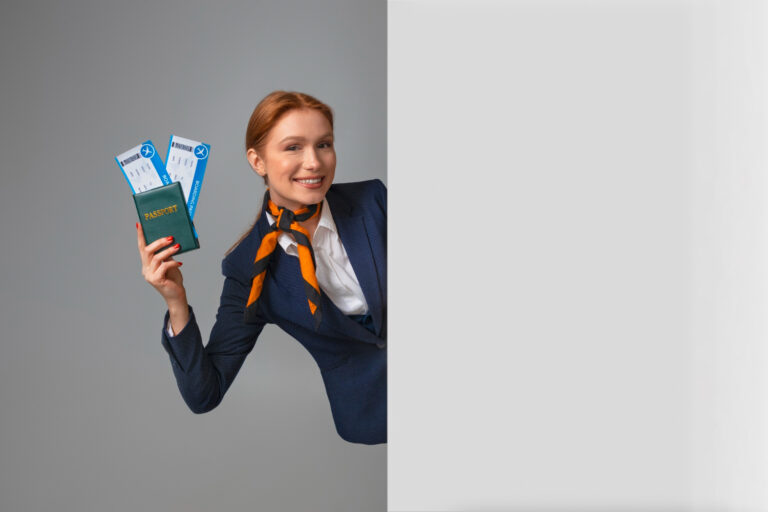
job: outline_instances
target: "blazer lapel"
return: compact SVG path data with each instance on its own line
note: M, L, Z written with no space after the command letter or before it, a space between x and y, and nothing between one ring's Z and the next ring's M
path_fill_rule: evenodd
M376 268L364 216L356 214L352 206L341 198L330 191L326 196L340 237L369 307L369 312L372 317L376 334L381 334L383 324L382 320L383 314L382 308L383 300L381 289L380 275Z

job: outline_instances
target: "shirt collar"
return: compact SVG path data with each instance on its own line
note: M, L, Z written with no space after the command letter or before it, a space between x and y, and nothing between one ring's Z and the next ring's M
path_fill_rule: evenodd
M314 241L319 234L322 235L323 231L321 228L333 233L337 233L337 229L331 212L330 207L326 198L324 198L323 201L319 220L315 231L312 237L314 246ZM297 245L292 235L285 232L281 232L278 238L278 243L280 244L284 251L288 252L288 248ZM265 214L269 225L272 226L276 222L274 217L265 208Z

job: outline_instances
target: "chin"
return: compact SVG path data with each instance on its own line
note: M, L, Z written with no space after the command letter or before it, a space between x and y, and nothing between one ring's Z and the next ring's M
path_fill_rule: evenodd
M322 202L325 196L326 190L321 192L316 192L309 194L304 195L301 201L304 204L314 204Z
M304 199L311 202L317 202L322 201L330 187L328 186L323 186L316 189L301 189L296 192L295 197Z

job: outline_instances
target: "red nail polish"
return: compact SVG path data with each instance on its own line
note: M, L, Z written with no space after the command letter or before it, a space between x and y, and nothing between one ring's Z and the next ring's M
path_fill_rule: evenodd
M178 262L178 266L182 266L183 263L182 262Z
M139 225L138 221L137 223L136 221L136 229L138 229Z
M180 244L178 243L173 246L173 247L177 249L180 248Z
M166 236L166 240L170 242L171 240L172 242L173 238L172 236L168 236L167 238Z

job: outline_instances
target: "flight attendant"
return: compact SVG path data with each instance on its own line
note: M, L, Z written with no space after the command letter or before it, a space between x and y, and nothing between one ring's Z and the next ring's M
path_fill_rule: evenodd
M172 256L179 250L178 244L154 254L173 241L165 238L146 244L140 225L136 226L143 276L163 297L168 305L160 340L168 353L181 395L194 413L204 413L218 406L267 322L277 325L307 348L320 369L338 434L349 442L369 444L386 443L386 188L380 180L333 184L336 165L332 109L306 93L275 91L258 103L249 120L245 139L246 157L252 169L264 179L266 187L262 208L252 227L227 252L222 262L222 272L225 278L216 320L205 346L188 300L178 262Z

